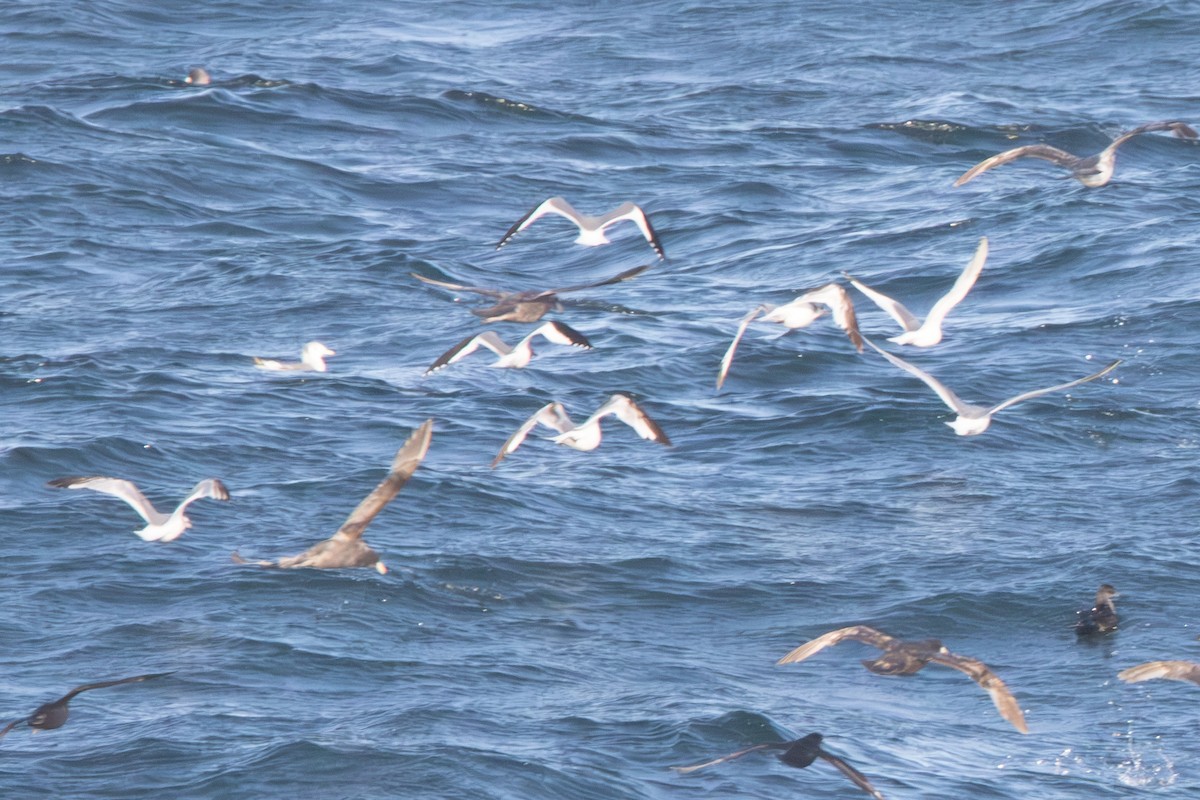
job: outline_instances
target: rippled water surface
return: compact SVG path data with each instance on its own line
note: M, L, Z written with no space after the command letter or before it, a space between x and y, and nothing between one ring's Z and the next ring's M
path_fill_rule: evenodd
M751 3L318 2L177 4L14 0L0 17L0 553L0 720L15 720L83 682L172 670L171 677L80 694L63 729L32 735L21 727L0 741L0 795L115 798L515 798L865 797L825 762L800 772L759 754L684 776L668 768L816 730L888 798L953 797L1056 800L1197 795L1195 687L1180 683L1121 684L1116 671L1151 658L1200 658L1195 622L1200 285L1200 146L1157 133L1124 144L1112 184L1088 190L1046 162L1019 160L952 189L961 172L997 151L1037 142L1094 154L1119 132L1155 119L1199 123L1196 7L1174 1ZM1123 358L1110 377L1002 411L984 436L956 437L936 395L868 349L860 356L828 319L782 337L779 325L752 323L720 393L713 381L739 320L758 303L779 304L848 272L924 313L953 281L985 234L992 249L978 284L947 320L945 342L927 351L888 345L895 323L856 293L862 330L980 404L1081 376ZM535 290L594 281L646 263L652 267L630 282L565 296L560 318L591 339L593 351L542 346L526 370L491 370L483 353L423 377L440 353L483 326L469 310L484 299L419 283L409 273L478 286ZM966 676L935 666L909 678L873 676L856 663L875 651L849 642L787 667L774 662L802 641L852 623L943 642L992 666L1024 707L1031 734L1017 733ZM230 553L277 559L327 537L375 484L410 431L430 416L436 426L426 462L366 533L391 570L271 571L232 564ZM559 399L579 420L615 391L631 392L674 441L660 448L609 419L602 448L578 453L535 435L494 470L488 465L506 437L543 404ZM140 541L137 515L115 498L45 486L69 474L128 477L165 508L203 477L221 477L234 499L191 506L192 529L171 544ZM646 208L668 254L660 263L632 224L611 228L609 246L579 247L569 222L548 216L496 251L501 234L535 204L555 194L594 214L631 199ZM1070 625L1102 581L1120 590L1121 631L1097 642L1077 642ZM253 368L252 357L293 358L310 339L337 350L327 373L270 374ZM214 75L207 87L182 82L200 64ZM511 341L531 326L492 325Z

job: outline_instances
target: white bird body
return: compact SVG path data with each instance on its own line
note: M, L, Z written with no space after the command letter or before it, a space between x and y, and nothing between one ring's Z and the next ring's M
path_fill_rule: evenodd
M180 537L184 531L192 527L192 523L185 513L187 506L197 499L206 498L229 500L229 494L223 483L215 478L203 480L195 486L190 494L169 515L159 512L131 481L116 478L96 476L92 477L69 477L52 480L48 484L57 488L88 489L119 497L133 507L147 523L145 527L134 532L145 541L172 541Z
M627 395L619 393L613 395L580 425L575 425L560 402L548 403L532 415L505 443L492 463L493 468L505 457L518 449L532 429L539 423L558 432L551 441L580 451L589 451L599 447L602 437L600 420L606 416L613 415L634 429L641 438L669 446L671 442L662 429Z
M254 357L255 366L260 369L271 371L309 371L326 372L328 368L323 358L336 355L335 351L318 341L310 341L301 349L301 362L284 362Z
M993 415L1017 403L1049 393L1066 390L1101 377L1121 363L1119 358L1098 372L1076 380L1042 389L1028 391L990 407L965 403L950 389L924 370L880 348L868 339L867 343L890 362L925 382L957 416L954 420L945 423L959 435L964 436L982 434L989 426Z
M901 334L888 339L895 344L929 347L939 344L943 337L943 322L951 310L964 299L977 280L986 261L988 253L988 239L983 236L972 259L956 280L951 290L936 302L922 323L901 303L863 284L845 272L842 273L855 287L896 320L905 331Z
M500 368L523 368L529 364L534 354L531 343L533 338L540 335L551 343L577 347L590 350L593 346L584 335L562 322L550 321L538 327L514 345L508 345L493 330L467 337L438 358L425 374L429 374L462 359L474 352L482 345L500 357L490 366Z
M504 235L495 247L499 249L509 242L513 237L546 214L556 214L572 221L580 230L575 242L582 245L595 246L610 243L604 231L616 223L627 220L635 223L647 241L661 259L665 258L665 253L658 237L643 210L631 201L623 203L613 210L598 216L594 216L580 213L562 197L552 197L541 203L516 222Z

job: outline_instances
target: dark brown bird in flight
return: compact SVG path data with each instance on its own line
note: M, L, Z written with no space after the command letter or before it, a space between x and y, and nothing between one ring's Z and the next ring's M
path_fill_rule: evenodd
M174 673L166 672L141 675L120 679L86 684L76 687L61 698L38 707L30 716L10 723L0 730L1 738L18 725L25 724L35 731L57 729L66 723L69 715L68 702L82 692L163 677Z

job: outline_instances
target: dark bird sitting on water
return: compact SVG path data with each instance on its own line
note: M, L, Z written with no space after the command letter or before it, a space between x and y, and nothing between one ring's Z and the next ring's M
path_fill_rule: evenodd
M69 715L68 702L81 692L124 684L138 682L166 676L174 673L167 672L142 675L121 679L86 684L76 687L62 697L52 702L44 704L36 709L29 717L12 722L0 730L0 738L17 726L23 723L35 731L56 729L65 724Z
M618 283L632 278L648 269L650 265L643 265L598 282L549 290L513 292L489 288L468 286L431 279L415 273L409 273L422 282L459 292L469 292L495 298L495 304L486 308L472 309L472 313L483 318L484 322L535 322L551 311L560 311L562 307L557 295L561 293L576 291Z
M333 536L298 555L282 558L275 562L269 561L252 562L264 567L295 568L326 568L374 567L381 574L386 574L387 569L377 553L363 541L362 536L367 526L399 492L418 467L426 454L430 443L433 420L429 418L411 435L398 452L386 477L353 511ZM250 563L236 552L231 556L236 563Z
M1200 663L1178 660L1165 660L1145 663L1128 668L1118 673L1118 677L1123 681L1132 683L1153 679L1166 679L1192 682L1200 685Z
M1199 136L1191 126L1179 121L1163 121L1148 123L1121 134L1100 153L1085 157L1079 157L1055 147L1042 144L1028 145L1012 149L986 159L973 167L955 181L954 186L960 186L968 182L984 171L1023 157L1033 157L1048 161L1069 170L1074 177L1087 187L1096 188L1106 185L1113 176L1117 148L1129 139L1144 133L1169 130L1180 138L1195 139Z
M819 758L830 763L850 779L857 786L877 800L884 800L883 795L875 789L866 776L842 759L824 750L820 746L823 739L822 734L813 732L799 739L790 741L765 743L753 746L710 761L690 766L672 768L681 773L687 773L738 758L755 751L782 750L776 757L787 765L799 768L806 768Z
M802 661L824 649L848 639L872 645L884 651L880 658L862 660L863 665L871 672L886 675L910 675L919 671L930 662L954 668L966 674L988 692L1001 716L1023 733L1029 733L1020 707L1004 682L981 661L952 653L938 640L905 641L894 638L867 626L858 625L832 631L794 649L776 663L783 664Z
M1075 631L1077 635L1082 636L1107 633L1117 630L1118 626L1118 617L1112 600L1119 595L1110 584L1102 584L1096 593L1094 606L1090 610L1077 612L1079 618L1075 625Z

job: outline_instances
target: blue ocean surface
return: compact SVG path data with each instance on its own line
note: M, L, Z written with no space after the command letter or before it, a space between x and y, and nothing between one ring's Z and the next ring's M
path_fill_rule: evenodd
M867 797L826 762L798 771L761 752L686 775L669 769L817 731L885 797L1068 800L1198 797L1196 686L1168 681L1122 684L1117 671L1153 659L1199 659L1196 563L1200 388L1200 144L1158 132L1125 143L1111 184L1091 190L1046 161L1020 159L954 189L954 179L985 157L1027 143L1095 154L1120 132L1157 119L1200 124L1199 9L1194 3L1105 0L580 3L498 2L7 0L0 28L0 726L85 683L163 671L168 677L79 694L66 726L34 735L20 725L0 741L0 798L494 798L498 800ZM945 341L927 350L888 344L898 325L854 291L863 334L940 378L967 401L986 404L1123 363L1103 379L1002 410L982 436L956 437L948 409L929 388L868 349L860 355L827 317L789 335L777 324L752 322L720 392L714 379L740 319L759 304L780 304L849 273L924 314L953 282L985 235L991 252L976 286L947 319ZM411 276L515 291L593 282L646 263L651 268L631 281L563 296L562 319L591 340L594 351L539 344L527 369L491 369L484 350L426 377L423 372L454 343L490 327L511 343L533 326L482 322L470 312L488 299L421 283ZM365 534L390 570L260 570L229 558L277 559L326 539L384 475L398 447L425 418L435 419L428 458ZM879 651L849 641L790 666L776 660L827 630L863 624L985 661L1017 696L1030 730L1022 736L965 674L934 665L911 677L875 676L857 663ZM489 464L507 437L544 404L560 400L578 422L616 391L631 393L674 443L653 445L613 418L591 453L555 446L542 428L493 470ZM191 505L192 528L174 543L142 542L136 513L114 496L47 487L55 477L126 477L168 511L201 478L220 477L233 499ZM632 223L612 227L607 246L577 246L571 223L549 215L496 250L508 226L551 195L596 215L630 199L645 208L668 255L660 262ZM1070 626L1105 581L1118 588L1119 632L1080 642ZM335 349L327 373L257 371L252 357L294 359L311 339ZM212 73L210 86L183 82L197 65Z

